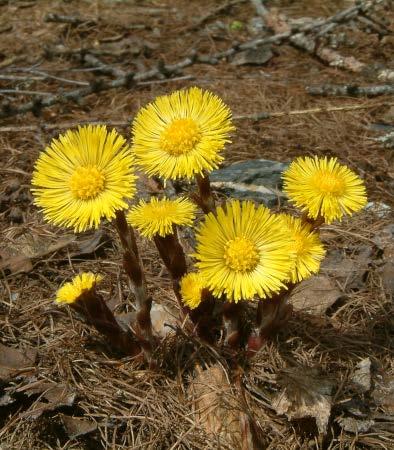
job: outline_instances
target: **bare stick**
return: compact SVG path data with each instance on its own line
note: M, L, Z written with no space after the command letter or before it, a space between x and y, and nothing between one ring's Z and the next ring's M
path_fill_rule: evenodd
M394 103L385 103L375 104L349 105L330 107L314 108L303 110L284 111L268 113L270 112L264 112L247 115L233 116L233 120L246 120L259 121L295 115L303 115L343 111L350 111L381 107L389 107L394 106ZM41 130L44 131L60 130L72 128L85 124L100 125L104 124L104 125L116 127L129 127L131 120L107 121L95 120L74 122L76 121L64 122L55 124L47 123L43 123L39 125L1 126L0 128L0 133L13 132L21 132Z
M387 95L394 94L394 85L381 85L369 86L347 85L341 85L325 84L325 85L306 87L306 91L311 95L334 96L352 96L356 97L360 96L373 97L383 95Z

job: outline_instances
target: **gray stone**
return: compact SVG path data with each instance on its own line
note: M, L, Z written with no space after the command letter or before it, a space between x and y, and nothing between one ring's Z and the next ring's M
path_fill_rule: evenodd
M272 51L270 46L259 46L259 47L246 50L236 54L231 64L238 66L243 65L262 65L268 62L274 55Z
M242 162L236 163L221 169L213 171L210 175L211 185L214 189L221 191L230 197L246 200L247 199L262 203L269 207L275 207L286 198L284 194L281 190L282 185L282 181L281 177L284 170L288 169L289 163L284 163L262 159L248 160Z

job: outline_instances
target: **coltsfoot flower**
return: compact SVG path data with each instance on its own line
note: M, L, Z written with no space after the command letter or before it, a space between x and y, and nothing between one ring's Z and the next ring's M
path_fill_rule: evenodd
M279 216L283 222L284 227L286 228L292 239L292 248L295 253L295 260L290 275L290 280L292 283L296 283L311 276L312 273L317 273L320 267L320 264L325 255L325 251L322 243L317 233L312 231L311 225L307 223L303 223L301 219L285 214L280 214Z
M35 204L41 208L47 221L59 226L73 228L75 232L79 232L98 227L103 218L110 220L115 217L115 212L128 207L126 200L134 197L135 189L134 160L125 139L114 130L109 132L105 126L89 126L79 127L76 132L70 130L51 142L50 146L43 151L36 162L32 180L32 191L35 198Z
M90 272L86 272L81 274L74 277L72 281L64 284L57 292L55 302L59 304L72 304L77 301L80 296L86 291L90 291L104 278L100 275L94 274Z
M291 240L280 219L263 206L255 207L251 201L231 201L226 204L225 208L220 207L216 209L216 214L210 213L197 231L196 237L197 243L195 256L198 261L196 265L204 278L208 288L218 297L225 293L229 301L250 300L256 295L262 298L267 297L285 287L284 281L288 276L293 264L293 253L291 249Z
M197 208L192 202L185 198L180 197L174 200L165 199L158 199L154 197L148 202L141 200L137 206L132 207L130 211L127 215L127 219L130 224L139 230L142 235L150 239L156 235L163 237L173 233L175 225L182 226L190 226L193 222Z
M284 184L284 190L296 206L307 212L308 216L314 219L322 216L327 224L335 220L341 220L345 213L349 215L360 210L366 205L367 199L364 183L358 175L345 166L338 163L336 158L315 158L310 157L298 158L293 161L290 166L283 174Z
M180 282L180 292L182 297L183 303L191 309L195 309L200 305L202 298L202 292L206 285L204 279L199 272L190 272L183 277Z
M154 175L169 179L175 179L183 177L190 178L205 171L210 171L217 167L223 158L219 153L229 141L228 134L235 129L231 121L231 111L220 98L213 94L196 87L185 90L176 91L169 95L160 97L140 110L132 125L133 137L133 150L139 163L148 175Z

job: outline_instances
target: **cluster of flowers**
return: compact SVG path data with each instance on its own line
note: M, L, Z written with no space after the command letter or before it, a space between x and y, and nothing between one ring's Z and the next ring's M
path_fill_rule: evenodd
M284 189L290 199L303 213L301 217L273 213L267 207L248 201L231 200L217 207L210 188L209 175L223 160L221 153L234 129L231 119L231 112L221 99L209 92L195 87L160 97L140 110L132 125L132 142L130 146L115 130L110 131L104 126L80 126L77 131L67 131L42 152L36 163L32 181L35 202L42 210L48 222L80 232L98 227L103 219L113 220L123 246L124 266L134 292L137 312L136 321L128 330L122 329L95 288L102 276L83 272L57 291L56 302L69 304L86 318L115 345L131 355L143 350L149 358L155 343L150 320L151 299L147 293L145 277L134 233L136 228L143 237L154 240L160 255L172 278L174 291L184 318L187 314L194 325L193 330L209 343L215 340L213 330L223 321L226 328L226 342L236 347L241 341L239 318L241 304L246 301L258 301L255 336L249 339L249 345L257 347L256 335L261 337L274 323L278 324L288 313L285 300L295 284L317 272L325 253L318 232L320 226L356 212L366 204L366 192L362 180L348 168L338 163L336 158L301 157L294 160L283 175ZM196 179L197 191L189 196L172 199L155 197L130 207L129 202L136 194L136 168L163 180ZM178 239L177 227L194 225L199 218L195 231L194 269L188 268L183 248Z

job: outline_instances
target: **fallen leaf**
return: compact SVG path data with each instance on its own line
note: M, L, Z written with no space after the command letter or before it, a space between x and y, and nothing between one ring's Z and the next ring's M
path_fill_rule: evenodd
M363 288L365 284L364 281L365 275L369 268L373 253L373 248L370 246L363 246L358 248L352 257L347 256L344 252L337 250L329 251L321 266L321 273L334 276L341 285L343 289L359 289Z
M346 431L355 434L368 432L375 424L375 421L370 419L362 420L364 419L358 419L351 417L345 417L343 418L339 418L337 421L342 428Z
M69 439L74 439L77 437L85 435L94 431L97 429L97 423L87 419L77 417L73 417L62 414L60 416L62 420L64 427Z
M75 241L75 236L68 236L58 239L56 242L48 243L48 239L43 237L38 238L28 234L23 234L17 241L13 243L13 247L7 247L0 250L0 270L8 270L12 273L23 272L30 272L33 268L33 259L40 259L61 249L68 246Z
M88 255L93 253L105 245L110 241L110 237L101 229L97 229L94 233L87 237L81 238L76 240L75 245L76 243L77 250L71 253L71 257L74 257L84 255Z
M22 372L26 372L27 370L31 370L34 365L36 359L37 353L36 349L31 348L27 348L23 350L13 348L0 344L0 378L2 381L6 381L18 375Z
M289 299L289 303L293 306L294 310L299 311L308 312L314 314L322 314L340 298L342 294L336 287L333 281L326 276L322 275L314 276L300 283L300 285L294 290Z
M353 383L361 393L367 393L371 388L371 362L370 358L365 358L357 364L353 375L351 379Z
M45 411L52 411L60 407L73 405L76 395L75 393L70 391L66 385L61 383L49 382L42 380L23 387L17 390L17 392L23 392L28 396L37 394L41 394L29 410L22 414L22 417L27 417L33 419L40 417Z
M194 416L197 423L209 434L214 434L218 440L218 444L226 444L237 449L253 449L252 438L249 422L246 414L242 412L226 375L222 367L218 365L214 365L205 370L197 367L197 373L195 378L191 380L189 391L192 398Z
M278 377L278 384L282 385L282 390L273 400L272 405L276 412L281 415L286 415L289 420L300 419L308 417L315 418L318 430L321 435L326 433L331 412L332 400L331 394L335 384L330 380L316 375L315 371L308 369L288 369L281 372Z

